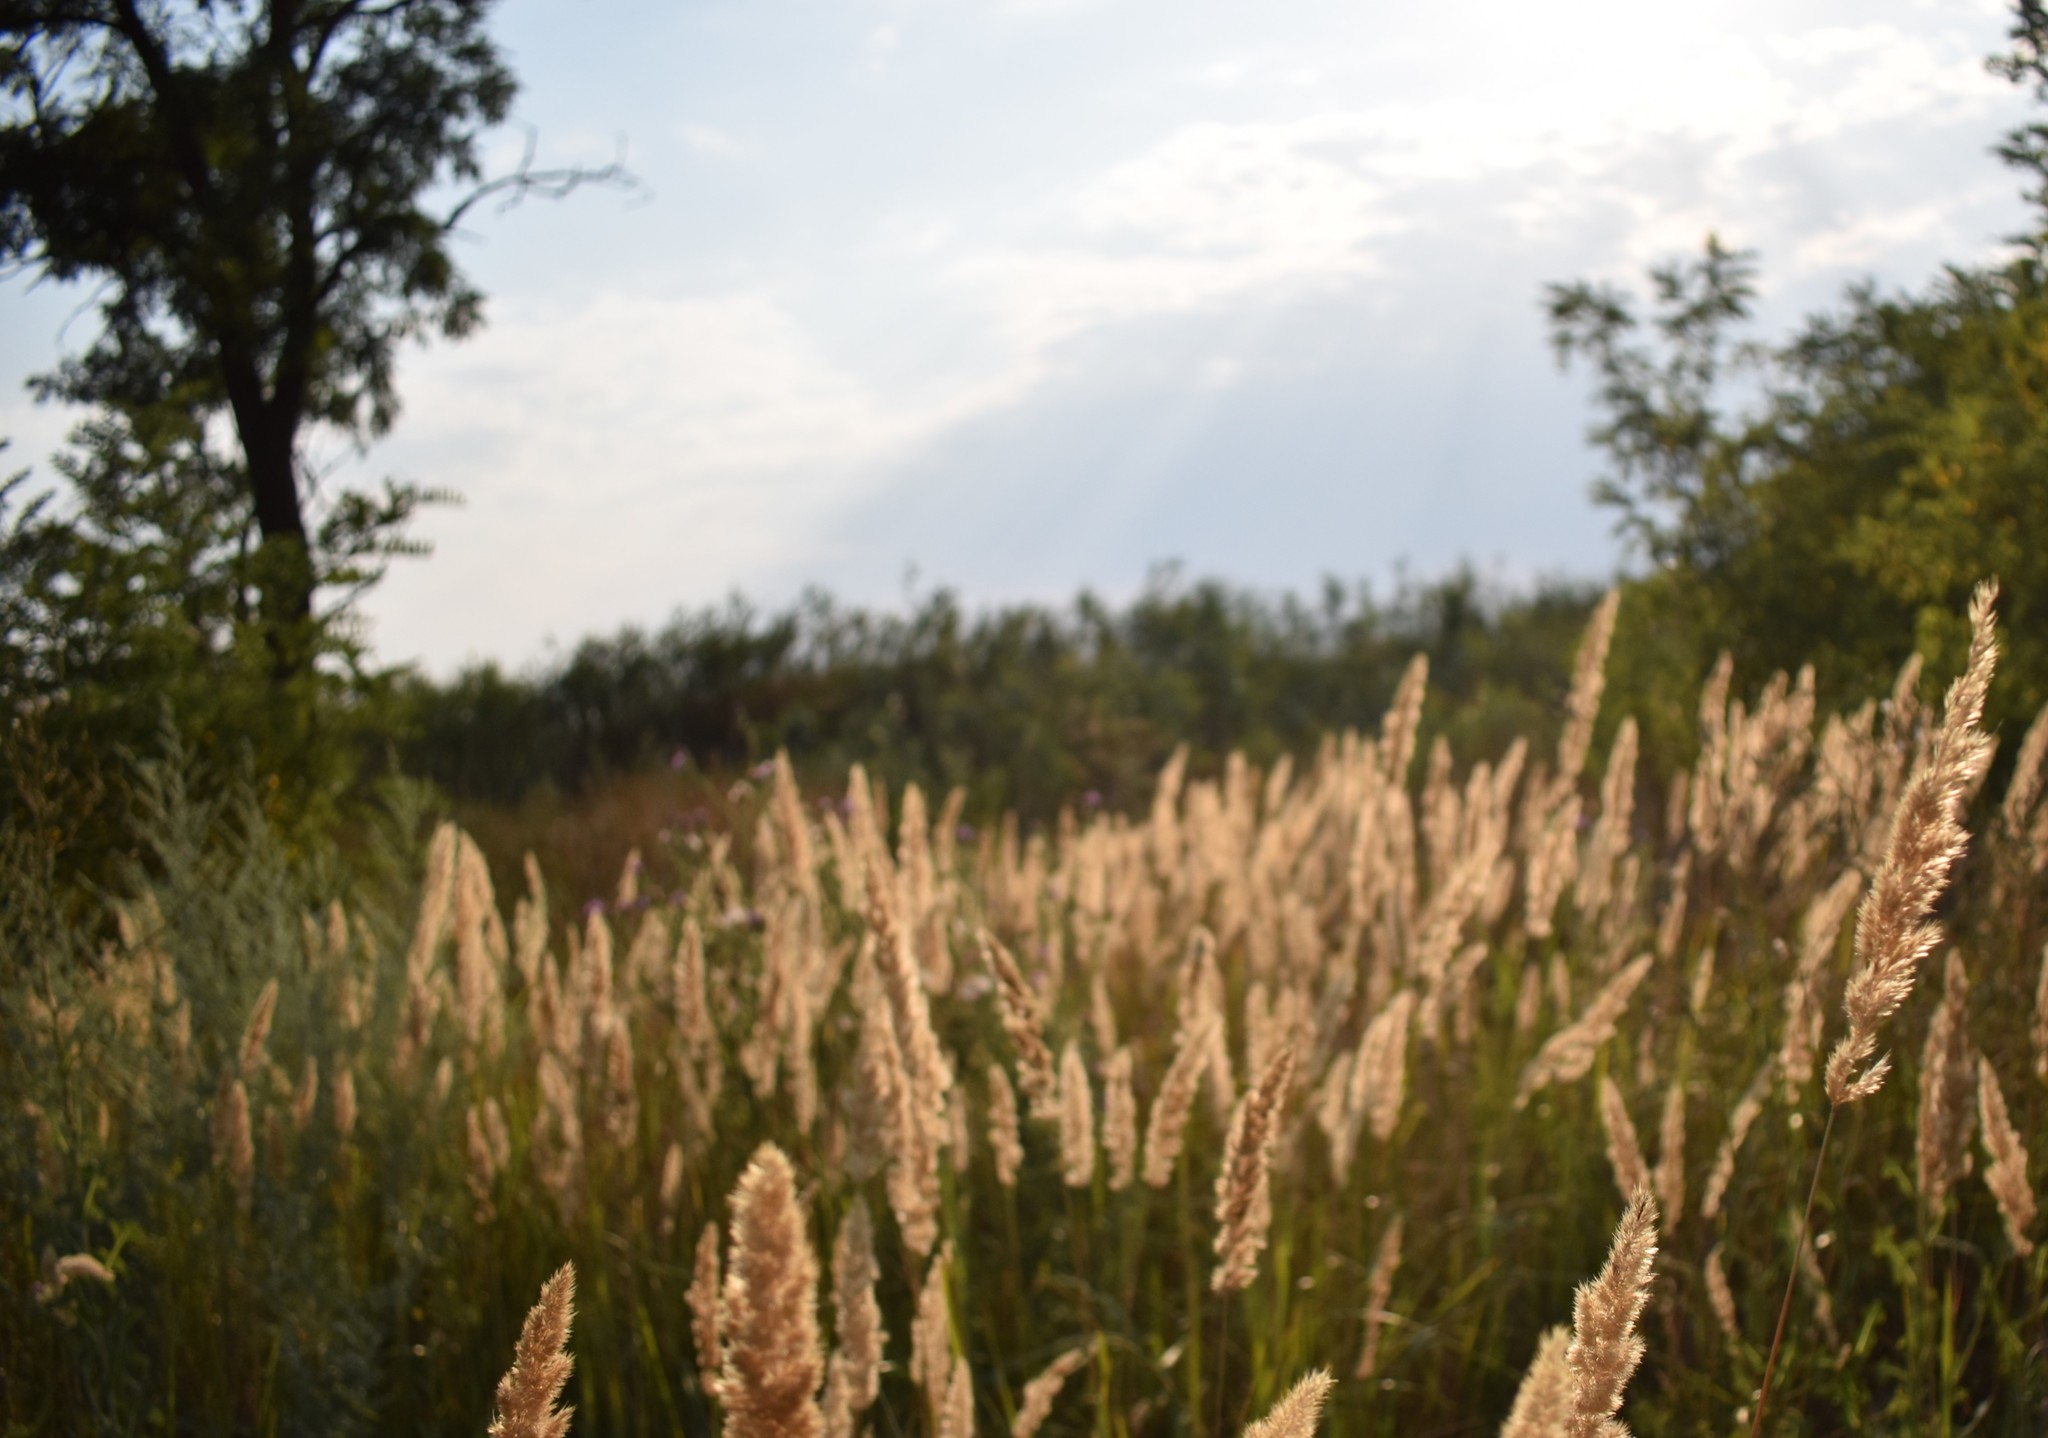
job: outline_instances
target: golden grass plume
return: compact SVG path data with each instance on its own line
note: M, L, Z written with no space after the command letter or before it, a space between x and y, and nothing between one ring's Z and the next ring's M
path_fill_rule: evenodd
M565 1264L544 1283L539 1298L525 1318L515 1349L514 1362L496 1389L496 1411L488 1431L492 1438L561 1438L568 1430L574 1409L557 1409L555 1405L574 1368L567 1346L573 1312L575 1277L573 1265Z

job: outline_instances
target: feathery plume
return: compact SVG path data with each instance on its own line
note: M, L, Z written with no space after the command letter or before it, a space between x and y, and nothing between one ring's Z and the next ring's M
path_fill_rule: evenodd
M955 1355L952 1362L938 1428L938 1438L974 1438L974 1405L970 1367L964 1356Z
M1895 811L1884 862L1858 912L1855 941L1859 965L1847 984L1843 1004L1850 1028L1831 1053L1825 1071L1829 1101L1838 1105L1863 1099L1879 1091L1891 1062L1877 1055L1876 1031L1911 991L1920 962L1939 942L1942 930L1929 916L1969 838L1960 821L1963 802L1989 762L1993 742L1977 728L1996 659L1993 612L1996 584L1980 584L1971 602L1972 643L1966 670L1951 684L1931 753L1906 782Z
M502 1048L503 995L500 976L507 954L506 941L498 915L486 861L474 841L464 834L458 836L454 897L455 970L458 1014L470 1049L487 1040L493 1055Z
M1059 1085L1052 1056L1043 1036L1044 1019L1039 1002L1008 950L985 927L980 933L981 951L994 979L1003 1026L1018 1053L1019 1079L1034 1118L1049 1118L1059 1109Z
M96 1257L87 1253L74 1253L56 1259L55 1272L60 1287L77 1280L88 1280L105 1285L113 1285L116 1276Z
M924 1394L934 1428L943 1422L952 1353L951 1324L948 1290L953 1249L949 1239L933 1257L917 1295L913 1321L910 1378Z
M1383 1144L1391 1138L1398 1124L1405 1091L1407 1041L1418 995L1411 989L1403 989L1376 1015L1361 1038L1348 1098L1353 1123L1362 1115L1375 1139Z
M1207 1036L1212 1020L1184 1030L1179 1035L1173 1058L1148 1115L1144 1139L1143 1181L1150 1187L1161 1188L1170 1183L1200 1080L1208 1061Z
M223 1086L216 1109L213 1132L213 1159L215 1168L226 1172L235 1196L238 1209L246 1215L250 1209L253 1187L254 1151L248 1095L242 1079L234 1078Z
M420 910L406 963L408 976L413 979L421 978L432 965L435 951L446 929L458 855L459 829L451 822L444 821L436 829L430 840L427 857L427 870L423 885Z
M1651 1186L1661 1206L1662 1220L1667 1229L1674 1227L1682 1216L1685 1188L1686 1089L1681 1075L1675 1075L1667 1087L1660 1120L1658 1159L1651 1176Z
M565 1263L543 1286L539 1298L526 1317L516 1344L513 1364L496 1389L495 1414L488 1430L492 1438L562 1438L568 1430L574 1408L558 1410L554 1407L574 1367L567 1346L573 1313L575 1278L573 1265Z
M1016 1097L1006 1070L1001 1063L991 1062L988 1071L989 1095L989 1135L998 1181L1003 1187L1014 1188L1024 1158Z
M790 1163L779 1147L766 1142L757 1149L730 1196L730 1253L721 1324L725 1350L719 1395L725 1411L725 1438L820 1438L823 1418L816 1399L824 1368L816 1315L817 1259L809 1241Z
M1646 1346L1634 1329L1649 1296L1656 1250L1657 1206L1646 1190L1636 1192L1618 1225L1608 1259L1599 1276L1580 1286L1575 1295L1573 1337L1565 1358L1573 1378L1571 1406L1563 1429L1568 1438L1626 1438L1629 1429L1616 1417L1627 1382L1642 1358Z
M920 1120L925 1124L935 1149L944 1143L947 1133L945 1110L953 1079L952 1067L933 1029L926 986L902 918L897 912L880 865L868 869L868 920L876 938L876 966L888 999L907 1073L912 1077Z
M1683 936L1688 904L1693 851L1687 848L1670 869L1668 894L1658 922L1655 950L1660 959L1668 961L1676 956ZM1683 821L1684 805L1674 796L1669 805L1669 810ZM1676 777L1682 786L1683 774Z
M661 1213L660 1230L664 1242L672 1236L684 1173L684 1157L681 1143L672 1139L665 1149L657 1196Z
M1588 840L1574 886L1576 908L1586 915L1599 915L1616 895L1615 867L1630 845L1635 790L1638 743L1638 728L1632 716L1623 719L1615 735L1601 789L1601 809Z
M872 1220L865 1200L857 1195L840 1227L834 1246L833 1265L836 1349L831 1360L833 1376L841 1384L850 1416L855 1419L876 1400L887 1336L875 1291L878 1269L874 1252Z
M1366 1328L1360 1356L1355 1376L1360 1379L1369 1378L1376 1371L1381 1340L1385 1324L1395 1316L1388 1311L1393 1282L1401 1260L1403 1217L1396 1213L1380 1238L1369 1277L1364 1317Z
M1705 1026L1707 1007L1712 994L1717 958L1715 946L1709 943L1702 946L1696 958L1688 996L1688 1012L1696 1025Z
M852 1409L844 1372L835 1355L827 1364L827 1379L820 1401L822 1438L855 1438L858 1420Z
M578 1203L578 1180L583 1170L583 1131L574 1082L552 1053L543 1052L537 1066L537 1080L542 1102L536 1110L532 1131L533 1157L537 1173L564 1216L574 1212Z
M2038 1077L2048 1082L2048 945L2044 945L2039 976L2037 983L2031 1036L2033 1045L2035 1069Z
M352 1136L358 1114L357 1096L352 1068L344 1065L335 1076L333 1087L333 1107L335 1127L338 1135L344 1140Z
M1641 1151L1638 1135L1619 1089L1610 1077L1603 1076L1599 1085L1600 1116L1606 1139L1608 1157L1619 1189L1625 1198L1649 1186L1650 1175Z
M2028 820L2042 789L2044 774L2044 760L2048 760L2048 706L2044 706L2033 721L2021 743L2001 806L2003 825L2009 837L2016 841L2024 841L2028 828Z
M1090 976L1089 985L1090 1000L1089 1023L1096 1050L1100 1054L1113 1054L1119 1046L1117 1027L1106 975L1102 967L1096 967Z
M293 1095L291 1113L293 1127L296 1132L304 1133L311 1123L319 1089L319 1072L317 1060L311 1055L307 1055L303 1064L301 1076Z
M1138 1143L1136 1101L1132 1085L1133 1060L1129 1047L1119 1047L1110 1058L1104 1076L1104 1116L1102 1139L1109 1166L1108 1188L1112 1191L1121 1191L1129 1187L1134 1176Z
M1613 635L1621 592L1616 588L1603 597L1591 617L1577 654L1567 705L1567 719L1559 744L1557 769L1552 792L1561 799L1575 785L1583 769L1605 684L1605 663Z
M1313 1438L1325 1400L1335 1382L1327 1370L1317 1369L1306 1375L1276 1402L1265 1417L1247 1426L1243 1431L1242 1438Z
M1719 656L1702 689L1699 710L1702 733L1701 750L1697 768L1690 781L1688 824L1694 848L1704 853L1715 853L1721 845L1723 816L1721 810L1728 755L1728 692L1733 676L1733 655L1725 649Z
M846 1117L844 1168L853 1182L864 1183L888 1163L897 1145L891 1140L897 1126L896 1110L899 1090L908 1084L891 1023L879 994L879 983L865 954L855 964L853 990L859 1021L859 1035L851 1079L842 1092L841 1105Z
M1622 1393L1642 1356L1642 1338L1636 1334L1636 1322L1649 1299L1657 1250L1657 1199L1638 1189L1614 1231L1614 1245L1598 1277L1580 1285L1571 1302L1571 1348L1565 1351L1565 1364L1571 1368L1571 1410L1564 1425L1569 1438L1626 1438L1629 1429L1613 1415L1622 1408Z
M1382 721L1381 754L1383 763L1382 778L1388 787L1405 790L1408 771L1412 764L1421 715L1426 696L1429 664L1427 653L1419 652L1412 657L1399 682L1389 708Z
M919 1114L913 1078L898 1062L889 1094L889 1148L886 1189L904 1243L920 1257L929 1253L937 1238L937 1215L941 1197L938 1142ZM880 1029L890 1031L887 1022Z
M1739 1317L1736 1301L1722 1262L1722 1246L1717 1243L1709 1252L1704 1262L1703 1275L1711 1311L1731 1346L1736 1344L1740 1337Z
M610 1024L606 1042L606 1105L604 1121L606 1134L614 1145L623 1147L631 1142L639 1122L633 1046L629 1027L621 1016Z
M2036 1198L2026 1173L2028 1153L2011 1119L1995 1072L1981 1054L1978 1058L1978 1101L1982 1130L1982 1141L1989 1162L1984 1173L1985 1184L1995 1198L2015 1255L2023 1259L2031 1255L2035 1246L2026 1233L2036 1215Z
M1822 977L1835 953L1841 927L1861 891L1862 875L1851 867L1811 903L1800 920L1800 954L1793 978L1788 983L1785 996L1786 1022L1778 1060L1789 1103L1798 1103L1800 1092L1811 1079L1825 1016L1819 990Z
M1278 1129L1279 1110L1292 1077L1296 1061L1293 1049L1281 1049L1237 1106L1226 1139L1222 1163L1216 1182L1217 1232L1214 1245L1218 1261L1212 1275L1211 1289L1224 1293L1248 1287L1256 1275L1259 1254L1265 1248L1271 1217L1269 1178L1271 1148Z
M510 1145L508 1128L500 1105L496 1097L487 1095L483 1105L484 1130L493 1162L497 1171L502 1172L510 1165Z
M279 992L278 980L274 977L266 981L253 1005L245 1024L238 1051L238 1072L244 1080L252 1076L258 1063L265 1055L265 1049L274 1018Z
M1556 1438L1563 1433L1570 1417L1573 1389L1573 1373L1566 1360L1572 1336L1564 1326L1554 1326L1541 1335L1536 1352L1522 1380L1499 1438Z
M700 1383L705 1393L716 1400L720 1395L720 1375L723 1365L721 1341L722 1281L720 1270L720 1235L715 1222L707 1222L696 1245L693 1280L685 1294L686 1302L692 1313L691 1331Z
M1967 1026L1968 978L1959 952L1951 948L1945 959L1943 997L1931 1018L1922 1057L1916 1148L1918 1194L1930 1217L1938 1220L1946 1207L1951 1187L1969 1171L1971 1141L1977 1105L1975 1089L1976 1069Z
M1533 1032L1540 1014L1542 995L1542 974L1540 966L1532 962L1525 962L1518 990L1514 1016L1514 1031L1518 1036Z
M73 1281L86 1280L110 1286L115 1282L115 1275L96 1257L87 1253L79 1253L58 1257L52 1248L46 1245L41 1252L41 1279L32 1284L30 1292L35 1302L46 1305L56 1301ZM70 1314L60 1310L61 1321L68 1323L75 1321Z
M1701 1212L1703 1217L1711 1219L1717 1216L1732 1178L1738 1153L1756 1119L1761 1115L1773 1074L1773 1065L1767 1061L1743 1092L1731 1112L1729 1131L1718 1151L1702 1193Z
M672 962L670 983L677 1035L688 1052L695 1055L715 1045L717 1034L706 991L706 965L701 927L693 914L682 921Z
M545 886L537 859L530 850L523 856L523 870L528 886L528 893L515 900L512 942L513 959L525 983L530 986L536 982L540 962L547 948L549 929L548 908Z
M469 1167L466 1177L468 1186L476 1204L475 1212L478 1223L488 1222L494 1215L492 1195L497 1169L479 1108L473 1103L466 1111L466 1132Z
M1568 959L1564 952L1560 950L1552 953L1547 965L1545 978L1549 995L1554 1010L1561 1019L1574 1010L1573 997L1574 992Z
M1552 1082L1573 1082L1589 1071L1600 1047L1614 1036L1617 1023L1634 992L1648 972L1654 959L1646 954L1638 957L1615 975L1573 1023L1553 1034L1541 1047L1521 1074L1514 1106L1518 1110L1524 1109L1535 1093Z
M1070 1041L1063 1051L1060 1068L1060 1149L1064 1182L1068 1187L1085 1188L1092 1182L1095 1163L1095 1143L1092 1090L1077 1043Z
M1062 1352L1043 1370L1024 1385L1018 1409L1011 1426L1011 1438L1033 1438L1050 1414L1053 1404L1068 1378L1087 1364L1091 1355L1090 1346L1084 1344Z

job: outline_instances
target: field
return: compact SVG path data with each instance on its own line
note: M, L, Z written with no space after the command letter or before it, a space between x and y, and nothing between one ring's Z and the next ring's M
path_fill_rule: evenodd
M2034 1207L2048 1145L2048 975L2039 900L2048 863L2048 715L2022 737L1977 728L1996 653L1988 603L1964 674L1920 676L1846 714L1817 715L1810 672L1734 695L1725 663L1704 684L1697 762L1667 786L1643 780L1625 694L1603 692L1612 600L1585 634L1556 751L1462 755L1418 740L1428 673L1418 661L1374 734L1331 734L1311 756L1197 776L1177 757L1142 813L1076 802L1046 829L962 823L961 798L886 791L856 767L842 791L804 793L786 756L727 794L729 823L677 839L674 886L653 892L636 860L604 896L552 893L537 864L503 885L475 841L393 793L388 834L347 861L306 859L268 836L254 800L186 793L174 763L144 769L149 849L105 925L47 902L31 853L11 855L0 1116L0 1423L7 1433L462 1433L542 1431L568 1285L552 1286L501 1396L522 1322L562 1265L573 1264L573 1433L1236 1435L1317 1369L1333 1375L1316 1431L1335 1435L1600 1434L1612 1407L1640 1434L1730 1434L1760 1423L1771 1434L2037 1435L2048 1428L2048 1273Z

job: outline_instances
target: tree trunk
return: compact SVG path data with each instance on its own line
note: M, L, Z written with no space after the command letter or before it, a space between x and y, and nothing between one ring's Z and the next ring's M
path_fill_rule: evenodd
M297 677L312 663L314 574L297 480L295 460L295 427L268 407L253 424L239 425L256 520L262 539L258 569L263 627L272 653L274 675L281 683Z

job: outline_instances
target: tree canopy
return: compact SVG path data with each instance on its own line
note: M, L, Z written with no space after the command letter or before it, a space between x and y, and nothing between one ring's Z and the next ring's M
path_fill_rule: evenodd
M253 579L285 671L309 662L303 634L293 649L278 627L307 622L322 584L355 580L424 496L411 486L317 497L301 445L309 428L322 427L358 444L385 431L398 413L394 357L407 338L466 335L480 322L482 298L449 253L452 229L479 198L562 191L621 170L519 170L486 183L477 156L481 132L507 117L516 82L485 28L491 0L0 0L0 264L100 283L101 334L39 384L46 395L104 409L120 443L149 451L169 416L200 421L178 454L157 456L180 488L207 488L220 468L234 476L266 557ZM212 418L225 415L234 442L225 456L212 450ZM430 206L450 185L471 187L463 198Z
M2042 221L1998 264L1949 267L1921 292L1888 294L1863 283L1781 345L1739 341L1756 290L1757 258L1710 237L1698 258L1653 270L1647 308L1638 297L1584 282L1551 286L1545 302L1560 362L1587 361L1597 376L1598 420L1588 436L1610 462L1595 491L1651 564L1624 627L1621 662L1670 698L1663 724L1674 742L1690 732L1689 697L1717 649L1730 649L1761 674L1814 662L1824 695L1842 697L1879 687L1915 643L1933 673L1955 667L1968 640L1958 617L1979 578L2000 578L2007 650L1994 711L2012 721L2048 702L2048 545L2048 241L2048 208ZM2048 10L2020 0L2008 51L1991 68L2048 96ZM2039 178L2048 174L2048 127L2033 123L2008 135L1996 153ZM1734 379L1756 398L1744 407L1730 399Z
M386 480L381 489L339 489L307 454L316 434L359 448L388 429L399 411L395 364L405 341L465 336L481 322L482 296L454 262L450 238L474 205L624 178L621 168L536 170L530 161L487 180L478 153L483 134L508 116L516 81L486 27L492 0L0 0L0 270L89 285L101 324L88 346L33 383L41 396L87 406L91 415L56 464L63 496L35 498L25 477L0 487L0 688L86 758L148 738L167 702L195 751L250 744L260 769L315 792L350 768L349 746L375 742L361 651L348 602L406 542L406 520L440 491Z

